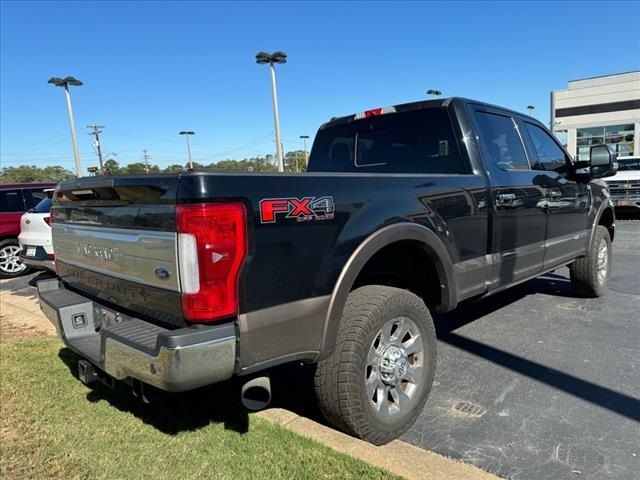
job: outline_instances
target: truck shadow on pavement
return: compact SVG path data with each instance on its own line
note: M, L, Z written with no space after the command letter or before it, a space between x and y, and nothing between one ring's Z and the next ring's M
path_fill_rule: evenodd
M567 278L560 275L548 274L481 301L463 304L453 312L434 316L438 340L570 394L634 420L640 421L640 400L526 359L500 349L455 333L461 327L509 305L529 295L538 294L556 295L571 298L578 298L573 291ZM242 384L253 377L235 377L229 381L183 393L168 393L149 387L145 391L151 403L147 404L132 395L130 385L117 381L113 389L97 382L87 394L87 399L91 402L106 401L119 410L135 415L144 422L169 435L204 427L211 423L223 423L225 428L241 433L247 433L249 429L249 413L240 403L240 391ZM296 362L269 369L272 386L272 407L283 408L326 425L316 401L313 386L314 366ZM58 355L77 379L78 355L64 347Z
M557 295L568 298L581 298L574 293L570 281L565 277L553 274L547 274L494 296L475 302L460 305L455 311L434 318L438 340L483 359L533 379L615 413L640 422L640 399L616 391L593 383L495 347L464 336L454 332L459 328L506 306L528 295L535 294Z

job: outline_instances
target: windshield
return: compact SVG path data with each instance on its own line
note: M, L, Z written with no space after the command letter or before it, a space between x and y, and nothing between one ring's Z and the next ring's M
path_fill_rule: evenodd
M52 205L52 200L50 196L47 196L41 200L32 210L32 212L37 213L49 213L50 210Z
M618 171L635 171L640 170L640 157L635 158L630 158L622 159L618 158Z

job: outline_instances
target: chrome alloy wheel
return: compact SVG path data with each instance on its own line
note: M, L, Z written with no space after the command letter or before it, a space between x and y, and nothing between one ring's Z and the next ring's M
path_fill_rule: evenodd
M605 283L608 273L609 256L608 253L608 245L605 239L601 239L597 252L596 265L597 273L597 277L599 285L603 285Z
M397 317L385 323L375 337L369 349L365 369L365 378L366 394L371 406L381 416L388 417L406 410L408 405L420 386L424 357L424 343L417 326L411 319L404 317Z
M7 274L13 274L21 272L27 268L20 260L18 256L20 250L19 246L15 245L8 245L0 249L0 272Z

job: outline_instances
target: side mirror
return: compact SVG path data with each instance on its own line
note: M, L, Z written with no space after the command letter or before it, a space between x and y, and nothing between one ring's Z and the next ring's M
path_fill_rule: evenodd
M590 169L589 173L591 178L600 178L609 177L615 175L618 169L617 159L617 155L613 149L606 145L597 145L590 148Z

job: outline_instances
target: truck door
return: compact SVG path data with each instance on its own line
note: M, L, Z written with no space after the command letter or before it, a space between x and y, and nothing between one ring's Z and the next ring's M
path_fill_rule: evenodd
M591 194L589 185L570 179L571 160L555 138L543 128L535 123L525 119L519 124L532 161L532 169L538 173L538 181L547 187L547 229L544 268L552 268L586 252L589 237L588 233L588 214L591 204Z
M481 151L491 182L491 196L493 200L493 233L491 257L492 269L487 289L492 290L534 276L542 270L546 229L546 187L540 182L538 177L540 172L531 170L530 165L516 118L508 112L477 105L474 115Z

